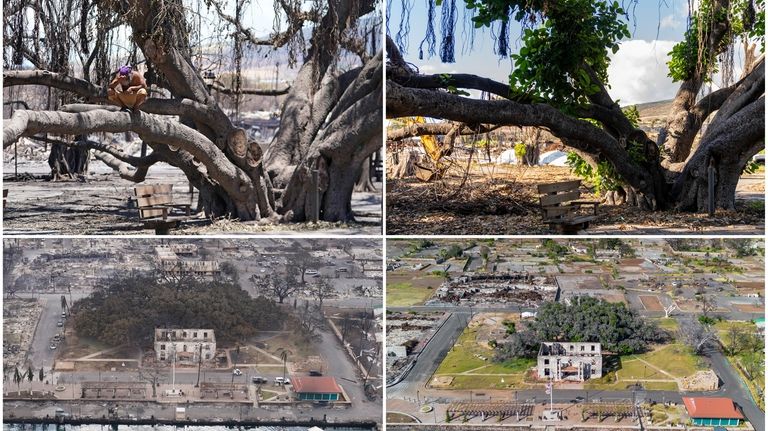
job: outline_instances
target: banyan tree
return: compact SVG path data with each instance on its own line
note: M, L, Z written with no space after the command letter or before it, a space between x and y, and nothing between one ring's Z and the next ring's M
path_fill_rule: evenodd
M235 0L234 5L218 0L11 0L4 2L4 88L31 85L47 87L54 100L43 109L18 109L4 124L4 144L6 148L24 137L40 139L45 133L69 138L52 140L53 158L70 161L75 153L92 150L124 178L141 183L151 165L163 161L181 170L199 192L199 209L210 217L229 217L246 221L266 218L305 221L312 196L319 189L320 220L352 221L351 194L369 156L381 147L383 57L380 38L381 16L375 0L319 0L308 3L290 0L275 0L273 5L254 4L249 0ZM225 111L219 101L222 94L232 97L236 109L248 95L283 95L278 131L270 142L257 143ZM117 67L124 62L144 63L151 95L138 113L121 112L106 105L106 86ZM245 87L243 60L249 56L269 57L279 52L290 64L299 68L290 88L258 89ZM225 67L233 73L232 83L206 82L209 72L201 54L205 46L227 46ZM134 132L145 148L140 156L130 156L93 138L99 132ZM247 19L264 7L273 7L276 16L271 34L260 38ZM209 24L202 25L203 15Z
M596 166L616 184L616 191L626 198L626 202L650 210L672 209L700 212L711 207L734 209L737 182L753 156L764 148L764 0L701 0L690 14L683 40L674 47L669 64L669 76L680 85L663 128L655 141L619 105L608 89L609 52L617 53L622 39L631 37L630 26L637 1L573 0L466 0L463 5L455 0L427 0L426 33L418 48L419 57L438 56L443 63L455 62L457 46L472 47L477 29L490 27L496 54L513 62L509 82L499 82L480 76L459 73L423 74L406 61L410 14L415 5L411 0L401 0L402 16L389 16L387 23L387 77L386 114L388 118L419 116L447 120L474 130L486 125L537 127L549 131L592 166ZM742 76L734 76L734 50L744 48ZM704 91L719 69L725 84L715 91ZM478 90L493 96L482 100L470 96L468 90ZM512 34L511 22L520 22L521 34ZM518 37L519 50L512 51L509 40ZM440 21L440 37L436 36L436 19Z

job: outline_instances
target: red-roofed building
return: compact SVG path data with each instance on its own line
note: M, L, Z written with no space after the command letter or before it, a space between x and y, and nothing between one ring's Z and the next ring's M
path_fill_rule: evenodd
M714 398L692 397L683 397L683 401L686 407L689 416L691 417L693 425L700 426L738 426L744 418L743 414L738 410L732 399L720 397Z
M298 400L323 401L337 401L342 399L342 390L336 381L334 377L324 376L291 376L291 382L295 393Z

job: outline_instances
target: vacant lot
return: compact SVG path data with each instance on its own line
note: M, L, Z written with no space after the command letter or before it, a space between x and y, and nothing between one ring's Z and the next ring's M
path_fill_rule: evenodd
M393 307L417 305L422 304L431 296L445 279L436 275L411 273L405 274L390 273L387 274L387 295L386 300L387 306Z
M660 301L657 296L653 295L640 295L639 297L644 307L648 311L663 311L663 307Z

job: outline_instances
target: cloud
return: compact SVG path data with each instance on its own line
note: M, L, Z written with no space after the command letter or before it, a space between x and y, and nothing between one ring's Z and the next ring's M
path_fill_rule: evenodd
M668 54L676 43L675 41L656 40L656 41L630 40L621 43L619 51L611 57L611 64L608 70L610 87L609 92L614 99L619 99L621 106L670 99L674 97L680 83L673 83L671 78L667 77L668 69L666 63L669 59Z
M671 14L664 16L660 22L660 28L664 29L666 28L673 29L682 28L682 23L676 19L674 15Z

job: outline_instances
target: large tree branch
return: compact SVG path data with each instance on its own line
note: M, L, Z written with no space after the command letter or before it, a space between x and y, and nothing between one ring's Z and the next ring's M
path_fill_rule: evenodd
M387 79L392 80L404 86L413 88L432 89L444 89L450 86L458 88L479 90L493 94L506 99L510 99L510 88L509 84L500 83L491 79L485 78L470 74L439 74L427 75L405 74L400 73L400 69L387 68Z
M387 141L397 141L418 136L433 135L446 135L456 127L455 123L447 122L441 123L422 123L410 124L400 128L387 131ZM479 125L476 127L472 127L462 124L456 132L457 135L467 135L488 133L503 126L497 125Z
M648 173L641 167L632 162L619 142L603 130L583 121L568 116L548 105L540 104L521 104L506 100L485 101L462 97L439 91L409 88L404 87L392 81L387 82L387 117L424 116L462 122L468 124L489 124L543 127L549 130L574 148L595 154L600 153L615 166L629 184L638 190L651 196L655 196L654 186L646 181Z
M92 102L106 102L106 89L97 86L87 81L66 75L45 70L23 70L21 71L3 71L3 87L23 85L39 85L57 88L62 90L71 92Z
M222 83L217 80L210 88L222 94L229 95L237 94L246 95L271 96L277 96L287 94L290 90L290 86L280 89L246 89L242 88L238 91L227 87Z
M231 164L220 149L199 132L173 120L161 118L146 114L113 113L100 110L76 114L70 113L42 111L23 111L16 111L11 119L5 122L3 133L4 148L10 146L22 136L31 136L39 133L82 134L101 132L119 132L132 131L138 134L142 139L173 146L186 150L206 166L212 179L217 181L244 198L252 191L253 185L244 172Z

